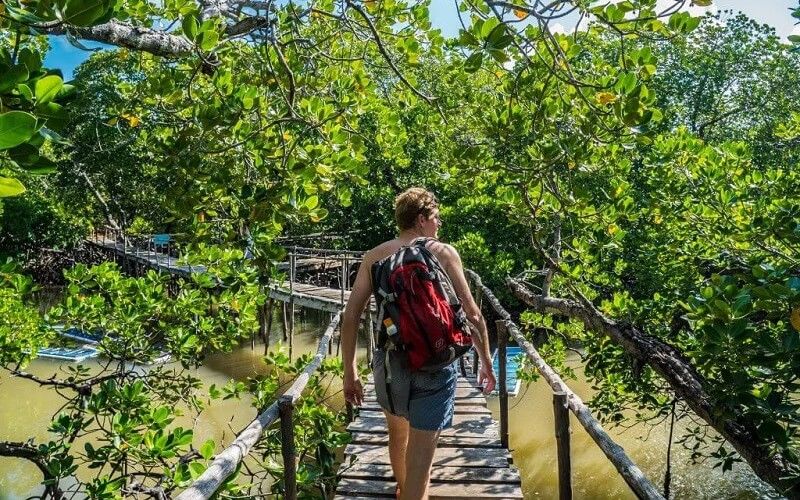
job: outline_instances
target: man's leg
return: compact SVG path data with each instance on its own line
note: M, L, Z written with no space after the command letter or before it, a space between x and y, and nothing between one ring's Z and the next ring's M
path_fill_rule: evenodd
M406 454L409 438L409 422L405 418L393 415L386 411L384 411L387 423L389 435L389 452L391 465L400 491L405 490L406 475Z
M406 454L405 461L406 475L400 498L404 500L427 500L431 468L437 444L440 431L429 431L410 428L408 440L408 448L412 452Z

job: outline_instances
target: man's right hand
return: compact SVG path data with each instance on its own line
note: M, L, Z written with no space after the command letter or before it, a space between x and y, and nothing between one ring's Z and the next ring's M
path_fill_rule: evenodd
M343 392L346 401L354 406L360 406L363 404L364 394L364 389L358 376L354 373L348 373L346 372L344 376Z

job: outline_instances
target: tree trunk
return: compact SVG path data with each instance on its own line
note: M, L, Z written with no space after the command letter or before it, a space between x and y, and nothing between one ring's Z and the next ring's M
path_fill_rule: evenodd
M604 315L591 304L561 298L545 297L533 293L521 283L509 277L507 283L514 295L531 308L541 313L555 313L582 320L587 329L607 335L638 361L650 366L669 384L677 396L687 404L692 410L725 438L737 451L759 477L790 498L800 499L800 485L791 479L795 473L791 461L779 454L773 454L768 443L759 438L755 427L740 414L729 415L730 410L719 407L705 389L706 381L678 349L628 324L618 323Z

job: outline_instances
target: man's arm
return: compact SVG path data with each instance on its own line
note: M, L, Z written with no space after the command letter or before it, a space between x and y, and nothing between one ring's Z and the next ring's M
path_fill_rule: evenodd
M484 393L492 392L496 383L489 348L488 330L483 316L478 306L473 299L467 280L464 274L462 262L458 253L452 246L437 242L432 245L431 250L435 252L453 284L456 294L461 302L468 321L474 328L470 329L474 347L479 357L481 367L478 379L479 384L484 383Z
M372 261L369 251L364 257L360 266L346 306L343 314L341 326L341 342L344 370L344 391L345 399L352 404L357 406L361 405L363 398L363 389L357 375L356 350L357 331L361 316L369 300L371 292L371 284L369 274Z

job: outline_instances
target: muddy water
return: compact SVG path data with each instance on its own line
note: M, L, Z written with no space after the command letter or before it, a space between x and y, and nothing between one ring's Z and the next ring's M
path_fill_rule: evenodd
M57 412L63 402L52 390L39 388L34 382L9 376L8 372L0 371L0 441L24 441L32 437L37 442L45 441L50 437L47 428L53 414ZM256 414L247 397L240 400L217 400L202 412L196 422L187 417L176 420L176 425L194 428L194 444L197 448L207 439L212 438L218 443L229 443L239 431L251 422ZM239 380L265 373L268 369L262 358L264 350L263 344L257 344L254 351L248 343L230 353L210 356L200 368L193 371L193 375L201 379L206 388L212 384L222 387L232 378ZM41 475L36 467L22 459L0 457L0 500L23 499L35 494L41 494ZM316 351L318 340L327 325L330 315L311 312L297 322L294 343L294 355ZM36 359L26 370L32 373L44 377L65 375L60 370L62 364L54 360ZM274 325L271 337L274 343L281 335L279 325ZM81 450L84 444L80 442L75 444ZM84 364L91 365L93 361L87 360Z
M558 498L557 463L551 388L542 378L527 388L523 385L518 396L509 399L509 439L515 464L520 470L526 498ZM688 460L690 453L678 445L673 445L671 490L673 498L710 499L740 499L777 498L769 494L770 489L758 480L746 466L734 466L733 470L724 474L711 463L691 465ZM571 448L574 494L575 499L632 499L636 498L618 473L577 420L571 416ZM669 426L665 423L656 427L640 425L628 429L605 427L610 436L623 447L628 455L642 470L645 475L661 490L664 477ZM586 402L594 392L584 378L577 356L568 361L575 371L577 380L566 380L571 389ZM488 403L496 418L500 419L498 398L491 398ZM676 425L674 435L677 440L687 424L679 421Z
M510 441L516 466L520 469L526 498L557 498L558 492L551 391L543 379L520 390L520 396L510 399ZM48 439L47 424L62 402L52 391L36 387L34 383L0 374L0 440L23 441L31 437L39 441ZM707 464L693 466L688 463L688 453L678 446L674 449L672 490L675 498L710 498L745 499L768 498L768 488L758 481L746 467L740 466L725 474ZM572 452L575 499L602 499L635 498L621 478L577 421L572 419ZM627 430L607 429L612 437L622 446L648 477L660 487L663 478L668 427L663 425L653 428L639 426ZM209 438L226 443L255 416L255 411L246 399L218 401L202 412L195 425L195 447ZM240 380L265 372L268 368L262 360L263 346L259 344L252 352L249 343L231 353L212 356L194 373L207 386L211 384L223 385L232 378ZM0 458L0 500L21 499L40 492L40 475L35 467L20 459ZM297 322L298 334L295 339L295 354L315 351L317 340L327 323L327 315L309 312L304 321ZM583 380L578 360L572 359L579 380L568 381L571 388L586 401L592 396L591 386ZM60 363L37 359L28 369L39 376L51 376L59 370ZM497 419L499 415L497 398L490 398L489 405ZM280 335L277 325L272 334L273 340ZM181 423L185 428L194 424L188 420ZM680 435L680 423L675 436Z

